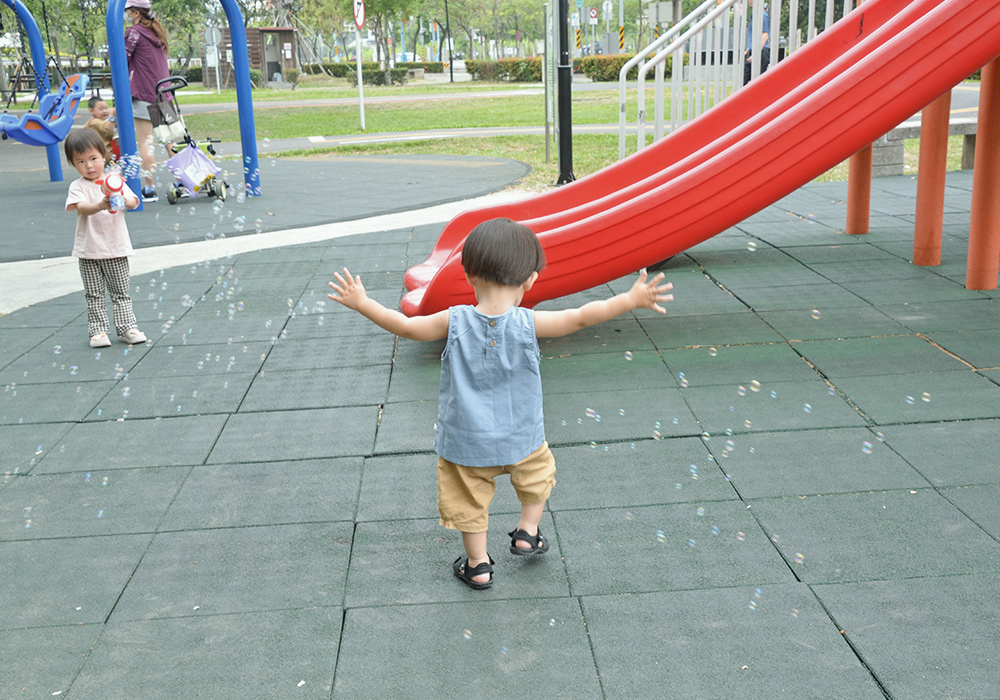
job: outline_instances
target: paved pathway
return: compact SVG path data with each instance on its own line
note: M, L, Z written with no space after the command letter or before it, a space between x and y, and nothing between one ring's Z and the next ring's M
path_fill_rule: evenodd
M505 535L518 508L506 483L498 488L490 539L498 580L490 592L473 592L454 580L449 568L461 542L437 525L432 444L440 346L396 340L324 298L332 271L347 263L387 305L399 301L403 271L426 256L448 213L402 216L367 233L259 250L214 251L223 257L178 265L161 245L161 265L133 277L135 306L150 343L95 351L86 345L83 297L78 291L0 316L0 589L2 597L0 698L418 698L511 697L602 698L997 698L1000 577L1000 481L995 447L1000 395L997 293L963 289L971 175L949 174L943 266L920 269L909 264L915 180L902 177L877 181L871 234L851 239L843 234L845 184L808 185L743 223L667 263L677 298L663 318L640 312L542 346L547 432L559 465L559 481L542 524L554 544L547 556L528 561L508 555ZM572 304L625 289L627 279L549 305ZM304 182L299 196L323 197L327 186Z

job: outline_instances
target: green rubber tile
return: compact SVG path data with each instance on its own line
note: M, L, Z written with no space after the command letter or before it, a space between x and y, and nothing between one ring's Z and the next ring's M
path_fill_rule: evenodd
M665 281L673 283L674 288L671 292L674 296L674 301L668 303L664 306L667 318L693 315L735 313L747 311L747 306L729 292L719 287L707 277L700 275L694 276L689 275L680 280L674 275ZM642 313L635 312L641 323L650 318L660 318L659 314L650 311ZM630 285L622 284L615 287L614 293L627 292Z
M710 441L713 454L730 477L737 492L745 499L779 496L828 494L875 490L927 488L930 483L865 427L735 435L724 444L721 437Z
M483 591L473 590L455 577L452 568L454 560L464 554L460 532L445 530L435 518L423 520L401 520L360 523L356 526L344 606L348 608L452 602L477 601L484 599ZM486 595L491 600L510 598L533 599L569 596L569 590L550 514L544 515L539 527L551 544L548 553L520 557L509 552L511 538L506 534L516 527L518 514L491 513L487 550L494 560L494 584Z
M957 356L977 369L994 369L1000 367L1000 331L993 329L988 330L980 329L975 331L934 333L929 335L930 339L944 348L944 350Z
M804 245L786 246L782 248L783 252L800 262L807 265L833 263L866 262L876 260L897 260L896 256L880 249L869 245L864 245L863 237L847 237L833 245Z
M838 379L835 384L846 396L877 424L928 422L997 417L1000 412L997 407L1000 400L1000 386L971 371L955 371L910 375L897 375ZM927 401L923 400L924 394L928 394Z
M747 307L757 312L781 310L847 307L868 305L869 302L841 286L833 283L822 283L805 285L781 287L761 287L741 289L737 295L738 299Z
M115 381L91 381L75 384L69 383L25 384L19 383L6 385L0 396L0 425L36 423L69 422L82 420L115 386Z
M988 485L955 487L941 490L941 494L957 507L980 527L996 539L1000 540L1000 514L996 509L997 498L1000 494L1000 482Z
M839 283L856 282L869 282L873 280L908 280L921 281L941 278L933 272L904 260L897 258L887 258L876 256L873 259L831 263L814 263L810 265L811 269L828 280Z
M759 316L747 311L736 313L712 314L646 319L642 321L642 328L659 350L666 350L698 346L706 348L713 346L780 342L784 339Z
M259 370L264 359L273 348L270 342L241 343L236 340L223 339L219 342L200 345L173 345L165 343L159 343L149 350L139 363L130 369L129 376L131 380L182 376L202 376L218 374L253 373Z
M867 302L879 306L900 304L910 302L935 302L973 300L984 298L979 292L967 290L961 285L943 278L937 277L918 280L892 279L873 281L845 282L841 286Z
M103 625L81 625L0 631L0 652L5 660L5 673L0 679L0 696L7 698L28 698L57 697L67 692L85 659L103 631Z
M909 330L893 320L879 310L869 306L858 306L838 308L829 308L824 306L813 309L801 309L761 312L758 317L788 340L818 340L908 334Z
M625 443L557 448L553 449L557 470L557 484L550 499L551 510L558 511L591 508L620 508L688 502L705 502L737 499L737 495L716 465L711 462L704 442L699 438L676 438L667 440L647 440ZM625 478L609 479L611 473L620 474Z
M396 403L387 403L382 410L373 454L385 454L419 452L427 452L433 449L438 403L436 399Z
M639 595L586 597L581 602L606 698L625 699L648 696L651 688L669 688L670 697L699 698L737 698L767 700L785 696L818 700L831 697L832 687L838 697L881 700L884 696L863 665L859 662L809 589L801 584L789 583L710 590L648 593Z
M604 698L578 603L570 599L491 600L492 591L479 592L478 602L417 606L352 609L346 613L333 695L334 700L367 697L396 697L404 687L407 697L457 700L469 697L470 691L491 697L546 697L584 700Z
M919 337L908 335L898 337L852 338L833 340L807 341L795 344L795 349L800 353L822 373L835 382L841 378L901 374L914 374L960 370L967 366L933 344Z
M369 458L365 458L360 495L357 501L357 513L356 518L357 522L437 517L437 454L429 453ZM521 507L507 477L502 476L495 479L496 489L490 508L492 514L514 514L520 512ZM384 495L391 492L407 493L406 500L387 500Z
M842 222L830 221L826 224L822 219L822 211L814 207L809 207L803 211L803 207L791 212L799 215L782 222L742 223L738 225L739 230L779 247L788 243L800 243L804 239L812 241L818 244L830 244ZM820 211L819 216L814 212Z
M334 336L320 339L284 340L274 345L267 356L264 368L268 372L278 370L306 370L361 366L379 364L387 364L392 363L395 337L387 333L380 336L375 336L360 342L358 338Z
M39 346L56 332L60 328L56 327L28 328L11 328L0 326L0 369L5 367L19 358L33 348ZM0 377L6 376L0 372ZM0 317L1 321L6 317ZM50 347L46 344L44 348Z
M296 304L301 293L297 288L301 282L282 290L259 290L253 287L254 281L241 280L239 285L223 289L217 286L207 294L205 299L199 299L195 306L178 321L179 326L192 321L213 320L217 322L224 322L231 325L243 318L273 318L276 323L280 322Z
M608 322L580 330L567 336L552 338L537 338L542 357L549 358L567 355L594 354L616 352L620 353L652 350L653 346L645 330L632 315L628 314L616 318ZM648 324L648 320L644 319L643 325Z
M1000 469L1000 457L995 448L996 431L1000 429L1000 420L973 420L969 421L937 423L924 423L909 425L892 425L881 428L886 445L899 454L931 483L937 487L995 483Z
M974 573L1000 573L1000 545L933 489L870 492L836 495L753 500L752 511L799 579L808 583L834 583Z
M554 519L573 595L596 595L757 585L794 581L793 575L742 501L712 501L658 506L556 512Z
M5 475L5 481L16 475L27 473L52 450L74 425L70 423L53 423L51 424L32 424L13 426L5 426L0 432L0 454L4 455L2 468Z
M794 430L862 426L868 423L837 393L831 394L829 385L819 379L809 381L791 382L774 381L762 382L757 392L752 380L748 384L693 387L681 390L686 401L702 427L715 438L729 429L736 432Z
M769 265L755 265L752 260L748 260L745 267L715 268L709 270L710 275L727 289L740 297L743 292L759 287L776 288L780 287L799 286L827 283L829 280L820 273L798 264L793 260L786 259L786 262Z
M384 336L388 333L356 312L346 309L331 301L328 305L325 313L319 314L297 315L287 319L287 323L283 329L287 331L284 340L304 340L316 338L330 338L334 336ZM401 296L399 292L384 292L374 291L370 296L389 308L398 309ZM355 342L360 344L366 342L366 338L355 338Z
M252 464L219 465L196 467L189 475L160 525L160 531L339 521L353 520L357 502L361 471L361 457Z
M195 416L164 419L112 421L80 424L73 427L61 440L37 465L31 474L74 472L138 467L195 465L203 462L217 439L226 421L226 416Z
M173 617L199 617L221 614L340 605L350 556L353 525L349 523L288 525L162 533L156 536L115 609L115 619L119 621Z
M383 404L385 400L392 366L386 364L343 368L330 368L314 371L263 371L253 379L253 383L240 406L240 412L287 410Z
M741 233L743 244L735 247L706 250L699 247L691 250L687 253L698 265L706 269L713 277L729 272L747 271L753 269L765 269L770 270L791 268L795 261L782 251L762 243ZM760 244L757 249L751 249L746 243L753 242Z
M544 397L545 425L546 437L552 447L595 443L601 450L605 444L700 434L701 430L678 389L663 388L652 392L647 390L611 391L596 393L549 394Z
M82 343L71 345L67 342L60 343L62 332L58 332L50 338L53 346L46 345L23 355L0 372L0 384L36 384L40 383L98 381L119 378L139 362L148 349L145 345L131 347L115 342L111 347L95 350Z
M633 353L630 360L622 353L611 353L572 355L567 357L543 358L540 364L543 393L547 396L584 390L596 392L620 389L646 388L651 389L675 387L676 383L660 357L652 351Z
M0 542L0 559L6 563L0 570L0 587L4 592L5 608L3 629L8 630L20 628L103 623L111 612L151 540L152 535L117 535L119 536L67 538L14 542Z
M400 295L404 290L404 273L406 269L405 262L401 261L395 264L374 260L365 264L347 264L348 269L354 277L360 276L365 289L369 291L378 290L388 290ZM334 302L327 300L327 294L335 293L333 289L328 286L330 282L336 282L334 272L343 275L343 264L332 264L320 268L307 286L303 293L306 297L313 295L325 301L328 309Z
M270 249L265 253L267 261L254 261L252 254L241 258L233 267L238 277L244 281L257 278L274 278L286 280L291 280L300 278L307 279L311 278L318 268L320 263L319 257L321 254L317 249L315 258L310 260L281 260L281 249ZM294 257L300 257L297 250Z
M1000 575L970 575L823 586L815 586L814 590L865 664L871 668L891 697L930 700L949 697L988 698L996 697L1000 674L996 661L996 631L1000 623L1000 616L994 602L1000 594Z
M760 382L803 380L816 379L816 372L786 343L763 345L748 345L685 349L663 351L662 355L665 362L682 386L697 387L746 384L755 379Z
M243 344L255 341L276 341L280 336L288 315L283 313L253 315L245 313L237 314L230 320L224 313L221 317L207 316L203 318L187 315L163 333L157 345L207 345L216 346L232 338L234 344L238 343Z
M428 355L418 355L413 351L408 351L403 357L398 356L393 364L391 377L389 381L387 402L395 403L413 401L437 401L439 394L441 371L440 353Z
M82 537L154 532L167 508L175 497L190 468L159 468L130 470L98 470L84 473L39 475L22 477L0 493L0 540L18 540L65 537Z
M37 304L32 306L22 308L0 317L0 329L53 329L64 326L82 318L83 335L86 336L86 307L84 301L65 303L62 297L51 302L46 302L45 313L38 313L41 306Z
M235 463L335 457L371 454L375 435L378 410L375 406L364 407L334 408L238 414L230 417L209 456L207 463Z
M116 420L120 418L133 419L231 413L236 411L247 392L254 377L246 372L223 374L209 374L201 376L182 376L127 380L117 383L104 399L88 415L85 420L90 421Z
M202 696L220 700L246 698L249 688L255 698L283 699L291 697L309 699L329 698L340 635L342 612L338 607L128 622L111 621L73 684L72 695L120 700L135 698L170 700L177 698Z

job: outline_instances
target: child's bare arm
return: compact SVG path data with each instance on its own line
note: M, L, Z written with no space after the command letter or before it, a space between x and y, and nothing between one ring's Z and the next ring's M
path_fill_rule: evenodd
M104 210L110 210L110 198L106 196L96 203L80 202L67 206L67 212L74 210L85 216L90 216Z
M396 335L409 339L421 341L432 341L447 337L449 320L449 315L447 310L428 316L408 317L399 312L385 307L368 296L359 276L353 276L345 266L343 276L335 272L336 283L331 281L329 285L337 294L329 294L328 298L358 312L382 328Z
M665 309L658 303L673 301L673 295L666 293L672 289L672 283L659 284L664 278L662 272L647 282L647 271L641 270L639 277L628 292L600 301L590 302L578 308L559 311L535 311L534 318L537 337L554 337L563 336L584 328L604 322L637 308L649 308L660 313L665 313Z

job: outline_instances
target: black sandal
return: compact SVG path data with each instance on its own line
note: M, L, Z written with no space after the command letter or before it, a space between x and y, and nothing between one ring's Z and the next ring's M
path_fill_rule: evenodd
M463 555L457 558L453 564L453 571L454 575L475 590L484 590L490 588L493 584L493 570L492 566L495 562L488 556L489 561L480 564L475 567L469 567L468 562L468 556ZM491 574L489 580L484 582L474 581L472 578L485 573Z
M549 547L548 541L544 539L539 529L536 536L529 535L525 530L514 529L516 530L507 534L511 537L510 552L517 555L527 555L540 554L548 551ZM523 549L516 546L516 541L525 541L533 546L529 549Z

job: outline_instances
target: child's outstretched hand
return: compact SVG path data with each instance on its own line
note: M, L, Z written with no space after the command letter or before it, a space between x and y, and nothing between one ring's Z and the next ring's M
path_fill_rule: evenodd
M330 281L329 285L338 295L328 294L328 298L356 311L368 296L359 276L352 276L346 266L343 270L343 277L340 273L334 272L337 283Z
M647 270L642 268L638 278L628 293L629 298L633 304L633 308L648 308L665 315L665 309L657 302L668 302L673 301L673 295L667 293L673 288L671 283L659 284L666 276L662 273L647 281Z

